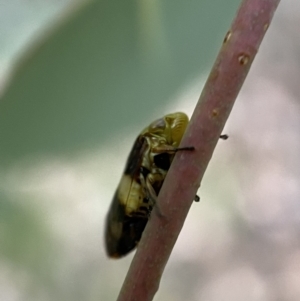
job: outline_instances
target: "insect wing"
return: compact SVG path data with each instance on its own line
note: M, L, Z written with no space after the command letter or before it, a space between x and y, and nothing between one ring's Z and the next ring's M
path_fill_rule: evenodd
M116 192L110 209L107 218L105 235L106 245L106 251L109 256L115 258L121 257L125 255L135 248L137 244L141 237L143 231L147 223L148 219L140 217L130 217L125 214L125 206L121 204Z
M128 158L124 172L119 185L115 194L110 208L108 214L106 222L105 237L106 253L107 251L108 256L116 258L122 257L135 248L148 221L148 216L129 216L126 212L127 199L134 184L140 181L139 179L140 175L141 165L144 153L147 147L147 142L143 136L139 136L133 146Z

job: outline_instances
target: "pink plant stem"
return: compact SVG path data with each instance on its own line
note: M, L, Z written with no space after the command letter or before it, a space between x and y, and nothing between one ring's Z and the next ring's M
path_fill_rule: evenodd
M177 153L160 192L158 199L159 212L154 208L151 216L129 270L117 301L145 301L152 300L158 288L163 271L182 227L188 212L218 140L221 132L230 113L235 100L248 72L262 40L280 0L244 0L230 29L226 35L221 49L204 88L182 141L181 146L194 146L196 150L192 152L184 151ZM192 251L187 249L187 252L196 252L197 250Z

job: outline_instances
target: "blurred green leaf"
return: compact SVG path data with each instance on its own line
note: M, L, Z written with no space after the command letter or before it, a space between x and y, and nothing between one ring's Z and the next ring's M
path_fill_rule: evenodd
M170 0L158 1L96 1L85 7L47 39L17 71L13 80L1 100L0 119L0 128L1 146L0 150L1 166L27 155L41 152L52 153L70 152L102 144L111 135L127 124L140 122L147 117L147 112L156 110L162 103L166 103L187 81L210 67L229 25L237 6L238 0L225 1L219 0L187 1L174 1Z

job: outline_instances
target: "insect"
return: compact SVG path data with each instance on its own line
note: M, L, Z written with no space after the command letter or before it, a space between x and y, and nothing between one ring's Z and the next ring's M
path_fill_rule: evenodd
M114 196L106 220L105 239L106 251L108 256L114 258L119 258L124 256L135 248L140 240L142 234L147 223L156 200L172 161L177 151L189 151L194 150L194 147L178 147L189 121L187 115L178 111L177 113L169 114L153 122L140 133L135 142L127 160L124 172ZM195 196L195 201L199 201L199 197Z
M183 150L193 150L193 147L179 148L178 147L189 121L188 117L184 113L180 113L169 114L151 123L148 127L143 130L137 138L129 155L122 178L116 191L107 217L106 224L105 237L106 249L108 256L116 258L122 257L135 248L139 241L143 231L148 221L152 209L156 202L157 196L160 190L176 151Z

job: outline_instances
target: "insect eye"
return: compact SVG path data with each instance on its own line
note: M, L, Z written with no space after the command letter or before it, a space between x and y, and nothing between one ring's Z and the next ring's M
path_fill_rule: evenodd
M155 155L154 158L154 162L157 167L167 171L168 170L169 170L171 162L171 155L167 153L160 153L162 154Z

